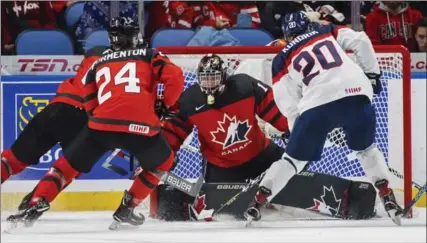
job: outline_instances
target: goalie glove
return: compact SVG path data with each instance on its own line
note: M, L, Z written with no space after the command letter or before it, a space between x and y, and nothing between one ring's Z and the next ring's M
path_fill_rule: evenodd
M373 88L373 93L376 94L380 94L382 90L382 86L381 81L380 79L382 74L370 73L365 73L365 74L368 78L370 81Z

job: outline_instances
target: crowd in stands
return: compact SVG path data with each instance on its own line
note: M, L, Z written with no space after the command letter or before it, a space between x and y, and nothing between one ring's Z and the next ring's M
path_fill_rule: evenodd
M282 35L280 26L282 17L287 13L301 10L307 12L316 13L320 21L325 24L331 23L351 26L351 1L241 1L149 1L145 1L145 25L144 38L148 40L158 30L162 28L189 28L196 29L202 26L211 26L216 29L224 29L236 27L253 28L261 28L267 31L276 39L280 39ZM64 14L71 5L81 1L7 1L1 3L2 46L1 55L15 55L15 40L21 32L30 29L60 29L66 32L74 39L76 54L82 54L82 45L87 34L94 30L107 28L110 17L125 16L138 20L138 1L84 1L83 12L79 20L71 26L65 23ZM412 52L427 52L427 1L410 2L400 1L361 1L360 12L360 19L364 30L375 45L404 45Z

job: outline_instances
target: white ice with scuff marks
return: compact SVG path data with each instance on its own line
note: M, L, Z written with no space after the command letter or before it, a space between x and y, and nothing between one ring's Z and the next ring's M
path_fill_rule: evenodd
M142 226L136 229L117 231L109 231L108 227L112 219L112 212L48 212L31 228L23 228L17 229L10 234L1 233L1 243L25 242L32 243L62 243L66 242L81 243L161 243L166 242L183 243L202 242L206 243L221 242L240 242L244 243L279 242L380 242L390 243L395 242L426 242L426 209L417 209L414 219L404 219L401 226L396 226L388 217L357 221L347 220L323 219L306 220L308 219L267 217L263 221L257 222L250 228L245 228L242 223L225 219L221 222L163 222L150 219ZM4 220L8 214L2 211L2 230L4 227Z

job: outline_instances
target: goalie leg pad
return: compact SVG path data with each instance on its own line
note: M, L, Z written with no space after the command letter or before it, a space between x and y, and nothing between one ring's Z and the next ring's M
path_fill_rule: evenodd
M375 216L375 208L376 192L372 184L365 182L357 182L329 175L304 171L293 177L282 191L281 191L272 199L271 203L304 209L324 215L333 217L351 219L368 219Z

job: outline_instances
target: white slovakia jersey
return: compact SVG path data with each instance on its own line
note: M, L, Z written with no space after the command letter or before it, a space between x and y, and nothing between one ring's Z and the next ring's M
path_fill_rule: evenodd
M313 108L348 96L365 95L372 99L373 91L371 83L364 73L380 73L379 67L372 44L364 32L356 32L348 28L331 25L327 25L297 37L292 41L273 59L272 68L274 98L280 110L288 118L289 128L293 127L295 119L305 111ZM346 50L354 52L359 66L346 54Z

